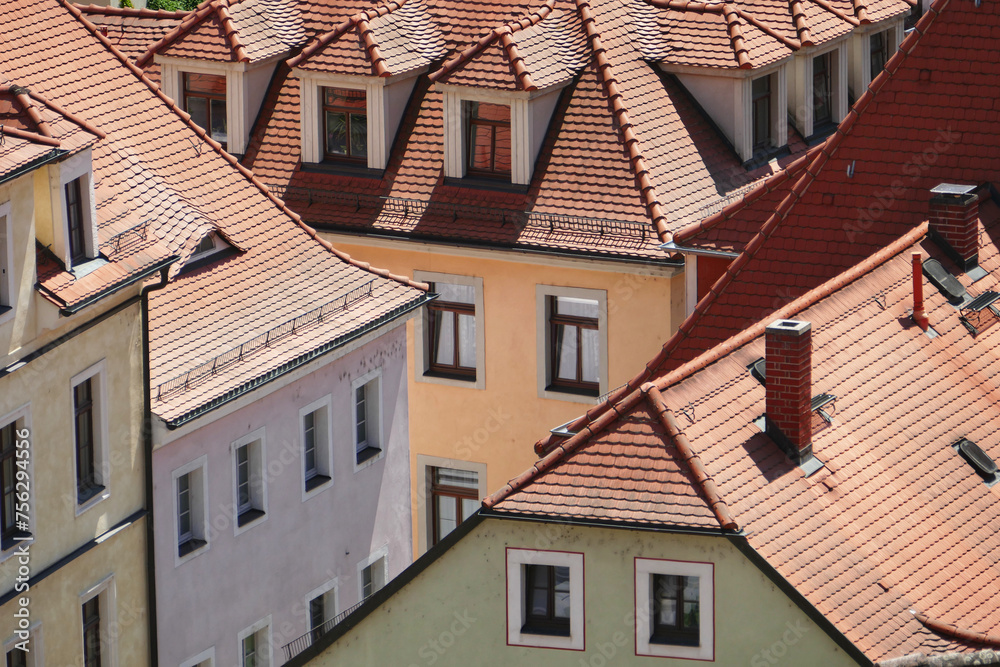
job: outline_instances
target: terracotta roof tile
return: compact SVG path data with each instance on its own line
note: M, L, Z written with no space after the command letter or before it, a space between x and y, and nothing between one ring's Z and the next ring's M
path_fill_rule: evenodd
M176 28L190 12L172 12L157 10L118 8L93 5L77 5L90 21L104 31L109 40L113 44L131 60L135 62L147 51L149 46L163 38L167 33ZM146 72L150 79L159 84L159 66L153 64L147 67Z

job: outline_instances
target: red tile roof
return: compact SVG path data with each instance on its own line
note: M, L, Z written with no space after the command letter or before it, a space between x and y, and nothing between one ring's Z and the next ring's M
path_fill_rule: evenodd
M959 320L959 312L928 282L925 288L925 308L938 337L931 340L908 317L913 304L909 250L917 250L955 269L934 242L927 241L924 223L876 254L684 366L636 390L483 503L496 512L563 519L658 524L662 526L709 526L703 505L713 500L731 514L731 529L743 528L751 546L870 659L879 660L921 652L970 651L1000 644L1000 606L995 603L1000 577L1000 486L990 488L950 446L964 436L976 442L995 460L1000 460L1000 443L995 426L1000 420L991 380L1000 366L1000 326L985 326L975 338ZM809 478L753 423L765 410L764 390L746 367L764 354L763 327L781 317L812 322L812 392L836 395L831 425L812 434L813 453L826 466ZM992 240L1000 230L1000 206L984 205L980 262L989 275L974 284L962 274L959 281L973 294L1000 289L1000 252ZM674 448L686 444L705 470L700 484L664 468L664 461L675 461ZM644 481L663 487L663 496L622 496L639 469L650 471ZM660 402L678 427L666 430L650 415L650 405Z
M150 45L155 43L180 24L190 13L186 11L171 12L163 10L155 10L111 7L94 5L76 5L92 23L98 26L112 44L133 62L137 61L148 49ZM145 69L147 76L155 83L160 84L160 73L158 65L152 64Z
M1000 153L1000 110L994 110L992 94L977 82L1000 77L1000 64L968 38L981 33L984 25L1000 27L1000 16L992 12L966 12L951 8L940 17L937 11L928 12L829 139L713 216L677 231L673 239L680 246L697 246L741 252L647 368L588 414L591 419L646 381L692 359L892 241L927 218L930 189L942 182L1000 182L1000 168L990 156ZM552 436L540 440L536 450L543 453L553 442Z
M158 392L152 411L171 423L184 420L253 384L295 366L303 353L313 356L345 339L393 319L426 300L426 286L356 261L316 238L316 234L171 102L72 5L67 12L54 2L19 0L0 7L0 18L6 27L5 49L0 50L0 70L74 113L100 118L105 137L94 146L93 159L100 245L109 262L79 281L53 263L46 251L39 252L39 277L43 290L65 290L79 300L94 296L116 279L152 265L152 255L180 257L167 289L150 294L151 384L155 387L192 372L187 385ZM177 274L200 240L212 230L240 249L203 268ZM243 344L242 358L219 360L216 374L194 377L201 364ZM335 313L326 312L321 323L303 316L344 294ZM251 344L255 337L270 332L272 346L258 349ZM299 317L291 333L276 329ZM236 387L232 378L238 375L243 383Z
M302 17L294 0L209 0L190 13L176 26L151 45L137 60L138 66L143 68L151 64L155 54L166 56L222 62L256 62L287 53L295 47L304 43L307 37Z

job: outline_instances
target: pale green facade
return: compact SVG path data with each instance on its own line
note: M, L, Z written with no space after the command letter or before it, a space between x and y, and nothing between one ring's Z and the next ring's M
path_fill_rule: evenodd
M700 664L696 660L636 655L635 558L663 559L714 564L714 663L719 665L833 667L859 664L724 536L672 533L487 518L308 663L315 666L352 665L536 665L573 667L632 664L670 666ZM507 548L583 553L585 643L582 651L507 645Z

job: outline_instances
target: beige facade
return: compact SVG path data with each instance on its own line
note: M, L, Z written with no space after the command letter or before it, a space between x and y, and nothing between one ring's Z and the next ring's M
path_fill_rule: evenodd
M726 537L715 535L684 534L486 518L412 579L402 574L403 585L308 663L312 665L528 665L567 666L621 664L673 666L693 664L691 659L642 656L640 625L646 606L638 589L645 562L689 564L707 568L703 586L711 581L715 592L702 601L701 622L715 632L708 660L720 665L835 667L858 664L816 623ZM513 553L529 554L529 562L544 563L563 554L578 558L581 582L570 591L574 614L580 613L583 632L577 647L567 650L512 645L510 615L521 592L511 581Z
M598 397L545 390L546 295L574 296L597 301L600 305L602 357L601 395L624 384L655 355L684 318L684 277L677 267L636 262L615 262L591 258L569 258L539 253L455 247L410 241L392 241L368 238L360 246L358 236L321 234L337 247L370 263L419 280L469 285L477 289L477 365L475 381L454 380L425 373L429 351L427 317L407 324L412 498L415 554L420 555L433 543L433 503L430 488L433 468L452 468L477 473L479 500L531 466L537 457L529 446L548 430L575 418L595 404Z
M64 313L35 289L36 240L64 224L60 209L59 162L52 162L0 186L0 217L8 259L12 303L0 315L0 427L15 425L18 452L27 451L26 465L9 467L13 473L26 472L30 489L27 510L29 539L23 533L4 539L0 559L0 640L6 653L24 638L17 631L30 626L29 665L83 665L83 605L95 599L102 666L148 664L149 654L143 432L142 336L137 283L72 314ZM89 414L93 421L94 482L101 488L82 501L78 489L74 388L88 382L92 400Z

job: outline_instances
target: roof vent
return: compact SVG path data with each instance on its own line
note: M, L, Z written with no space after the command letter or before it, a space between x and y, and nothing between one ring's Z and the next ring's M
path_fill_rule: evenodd
M747 365L747 367L751 374L761 385L766 387L766 361L764 358L760 358Z
M998 469L997 465L990 456L983 451L976 443L966 438L962 438L953 446L958 452L991 487L994 484L998 481L997 476Z

